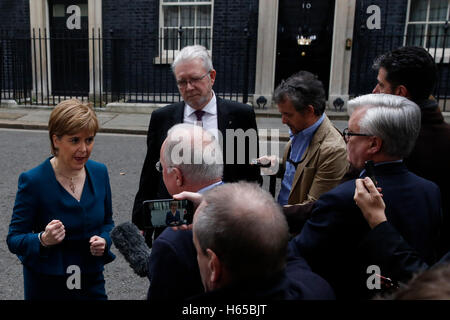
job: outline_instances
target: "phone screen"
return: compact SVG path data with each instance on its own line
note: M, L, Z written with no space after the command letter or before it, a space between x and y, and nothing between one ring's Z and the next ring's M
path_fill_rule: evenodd
M193 206L191 202L187 200L161 199L163 200L147 200L143 202L147 209L146 211L150 216L151 223L153 227L159 227L176 226L184 224L188 224L192 223L193 213Z

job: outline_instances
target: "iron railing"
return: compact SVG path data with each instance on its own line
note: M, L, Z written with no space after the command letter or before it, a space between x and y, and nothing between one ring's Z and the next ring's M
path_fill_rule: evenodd
M93 103L95 107L102 107L111 102L140 103L170 103L180 101L181 99L170 65L178 51L179 45L206 44L212 54L212 58L217 75L214 87L215 95L227 99L246 103L252 86L250 66L255 61L250 61L251 39L245 29L241 34L218 38L192 39L184 37L182 27L175 38L161 38L149 36L134 38L116 36L113 31L105 32L98 30L91 30L89 37L71 37L63 34L49 35L47 30L33 29L29 37L14 37L0 31L0 99L14 99L18 104L55 105L64 99L75 98Z
M355 30L352 57L352 68L350 84L350 96L356 96L372 92L377 82L377 71L372 68L373 63L375 58L384 53L399 47L407 45L419 45L425 47L434 58L438 68L438 75L439 79L435 88L433 95L438 102L442 111L450 110L448 98L450 100L450 74L449 70L450 60L450 33L448 29L448 22L444 26L444 32L441 34L436 33L435 35L425 34L425 29L416 29L412 32L405 34L405 26L402 24L396 24L385 26L380 30L368 30L364 23Z

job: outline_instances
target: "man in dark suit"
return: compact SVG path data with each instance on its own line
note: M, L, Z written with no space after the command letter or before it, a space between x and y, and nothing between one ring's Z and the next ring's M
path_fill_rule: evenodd
M299 256L287 255L288 241L288 226L280 208L271 195L254 184L239 182L220 186L204 194L203 201L199 206L194 217L193 230L193 238L203 285L206 292L193 298L193 300L220 302L237 299L289 300L334 299L334 294L329 284L311 270L305 260Z
M423 271L430 267L422 258L416 250L414 250L387 219L385 212L386 207L381 194L370 179L366 177L363 179L357 179L354 198L356 203L361 210L371 230L365 237L361 243L361 247L367 255L367 259L370 259L371 264L378 265L383 272L383 275L398 284L401 282L405 283L411 279L414 275ZM450 251L433 266L450 263Z
M158 169L162 173L163 181L170 195L177 194L184 191L202 193L223 183L221 179L223 170L221 147L209 132L198 126L182 123L170 128L160 151L160 160L157 165ZM202 292L202 285L196 259L196 255L192 240L192 230L174 230L169 227L164 230L159 237L155 239L149 261L149 273L150 287L148 293L148 300L168 300L177 301ZM177 157L182 149L182 158ZM215 152L204 152L207 150ZM213 157L208 159L207 155Z
M255 115L252 108L241 103L224 100L216 96L212 88L215 81L216 72L213 68L212 62L208 52L204 47L196 45L183 48L177 56L172 65L172 69L181 95L184 101L164 107L153 112L150 121L147 138L147 152L140 178L139 189L136 195L132 215L132 220L144 233L148 246L152 245L151 235L152 231L151 224L147 221L142 204L143 200L170 198L162 180L161 175L154 167L159 158L159 151L169 128L178 123L190 123L198 125L213 133L222 145L224 166L223 179L226 183L241 180L263 182L258 168L250 165L250 159L258 158L258 136ZM238 136L236 144L234 134L239 135L243 131L235 131L241 129L251 137L244 143ZM245 152L245 163L238 161Z
M364 167L367 160L375 162L374 173L378 186L382 188L387 209L386 214L389 220L414 249L418 251L428 264L436 261L435 251L441 220L440 192L437 185L408 171L402 160L412 149L420 127L420 110L416 104L405 98L392 95L371 94L353 99L348 103L350 115L349 128L344 130L344 136L347 143L348 161L356 168L362 170L361 177L368 175ZM360 251L358 245L370 230L354 200L355 180L350 180L322 195L315 204L311 218L307 221L300 234L290 242L292 249L305 258L313 270L326 279L335 290L337 298L366 298L372 295L368 283L370 266L364 259L365 253Z
M405 160L405 164L410 171L424 178L434 182L439 186L442 195L443 225L441 236L439 255L450 251L450 197L446 196L450 193L450 172L447 167L450 162L450 125L445 122L437 102L432 96L438 77L438 70L433 57L423 47L402 47L382 55L375 60L374 67L378 72L377 79L377 84L372 93L388 93L403 96L415 102L421 108L421 129L415 145L411 153Z

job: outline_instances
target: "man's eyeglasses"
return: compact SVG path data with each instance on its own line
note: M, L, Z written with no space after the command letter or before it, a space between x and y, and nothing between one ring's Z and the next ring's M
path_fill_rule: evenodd
M373 136L369 134L359 133L355 133L348 130L350 129L346 128L345 128L342 133L344 138L345 142L348 142L350 136Z
M184 88L186 87L188 83L192 85L193 86L197 84L207 76L210 72L209 70L208 72L201 76L202 77L194 78L189 79L191 80L187 80L181 79L183 80L177 80L176 82L178 87L180 88Z
M158 160L155 165L156 170L161 173L162 173L163 170L160 160Z

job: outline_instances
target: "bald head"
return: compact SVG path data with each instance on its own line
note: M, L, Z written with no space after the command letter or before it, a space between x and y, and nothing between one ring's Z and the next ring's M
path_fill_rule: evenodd
M288 226L280 208L269 193L263 190L257 185L244 182L226 184L217 187L205 194L204 201L195 214L193 229L197 244L197 250L202 251L198 254L208 255L208 249L213 251L219 258L233 282L256 277L263 278L280 271L284 268L288 239Z
M214 136L201 127L188 124L177 124L170 129L160 151L160 160L163 167L163 179L170 194L177 193L184 191L197 191L203 187L221 180L223 173L223 160L221 148ZM178 174L182 180L175 181L176 176L172 173ZM177 188L171 188L173 184Z

